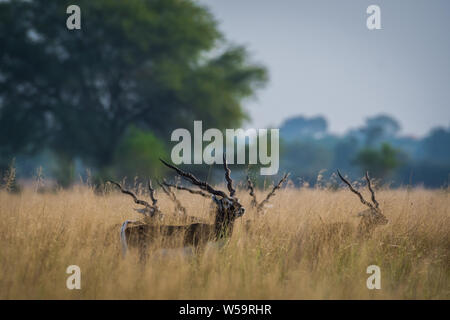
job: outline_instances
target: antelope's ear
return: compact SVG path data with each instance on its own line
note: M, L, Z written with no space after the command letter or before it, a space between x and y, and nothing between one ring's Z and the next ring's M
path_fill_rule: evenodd
M139 209L134 208L132 209L139 213L143 214L147 214L148 213L148 209L145 208L141 208Z

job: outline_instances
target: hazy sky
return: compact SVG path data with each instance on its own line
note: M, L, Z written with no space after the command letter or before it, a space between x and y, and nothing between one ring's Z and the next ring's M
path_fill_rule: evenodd
M219 22L219 26L229 40L248 47L255 61L263 63L269 69L270 81L267 87L258 93L258 98L245 104L253 120L250 126L257 128L280 124L284 119L296 115L326 115L332 132L343 133L349 128L362 125L366 117L381 113L391 114L402 124L403 133L416 136L424 135L433 125L450 126L450 1L446 0L327 0L198 0L208 6ZM366 8L372 4L380 5L382 30L369 31L366 26Z

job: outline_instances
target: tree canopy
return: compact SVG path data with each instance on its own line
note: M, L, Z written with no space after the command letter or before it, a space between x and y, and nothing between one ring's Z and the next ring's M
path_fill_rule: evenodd
M266 71L261 65L251 62L245 48L230 44L219 31L216 21L207 9L192 1L164 0L131 0L123 1L101 0L80 0L75 3L81 8L81 30L68 30L66 26L66 9L73 1L46 1L42 0L14 1L0 3L0 116L0 160L6 163L18 153L29 153L48 148L68 158L79 157L89 165L98 168L109 165L114 161L119 143L131 125L150 131L158 137L169 140L171 131L179 127L191 127L194 119L202 119L206 126L222 128L240 125L247 117L242 105L243 99L252 96L257 88L266 82Z

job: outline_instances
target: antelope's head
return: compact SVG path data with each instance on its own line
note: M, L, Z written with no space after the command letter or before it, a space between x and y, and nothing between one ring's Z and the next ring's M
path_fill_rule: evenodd
M245 208L242 206L237 198L221 198L214 195L212 198L217 207L216 212L216 221L222 223L228 223L226 224L233 222L237 218L241 217L245 212Z
M225 172L225 177L227 184L228 193L214 188L206 182L198 179L190 173L184 171L175 166L168 163L161 159L162 163L168 167L176 171L179 176L201 189L202 190L194 190L184 187L173 186L179 189L185 190L189 192L199 194L206 197L211 197L216 207L216 212L215 219L216 225L221 225L221 227L227 226L232 226L234 220L240 217L245 213L245 209L235 195L236 191L233 186L233 181L230 175L230 170L227 164L225 153L223 155L223 165Z
M367 181L367 186L371 194L371 201L373 202L366 201L360 192L353 188L352 184L342 176L339 170L337 172L341 180L348 186L350 190L357 195L362 203L368 207L368 209L362 211L357 214L358 217L361 217L360 228L361 231L367 231L379 225L386 225L389 221L379 208L379 204L375 197L375 193L372 187L370 177L367 171L365 177Z
M368 223L375 225L386 225L389 221L379 208L369 208L358 213L356 216L361 217L362 221L366 221Z

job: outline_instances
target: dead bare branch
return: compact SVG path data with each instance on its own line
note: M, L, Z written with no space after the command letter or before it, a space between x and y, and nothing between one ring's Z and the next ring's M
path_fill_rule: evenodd
M150 198L152 201L153 206L157 207L157 199L155 197L155 191L152 186L152 182L151 179L149 179L148 184L149 194L150 192Z
M112 184L118 187L122 193L126 194L131 196L136 204L142 205L149 209L153 208L149 203L143 200L138 199L136 195L133 192L123 188L121 184L117 182L109 180L107 182Z
M171 189L171 187L167 185L167 183L164 178L163 181L163 182L158 181L159 186L162 188L162 189L175 204L175 209L177 212L181 212L184 215L186 215L186 209L180 202L177 198L175 194Z
M286 181L289 175L289 173L286 173L279 182L275 185L271 191L262 202L258 205L257 209L258 211L262 210L266 202L267 203L271 197L275 195L276 190L280 189L282 184Z

